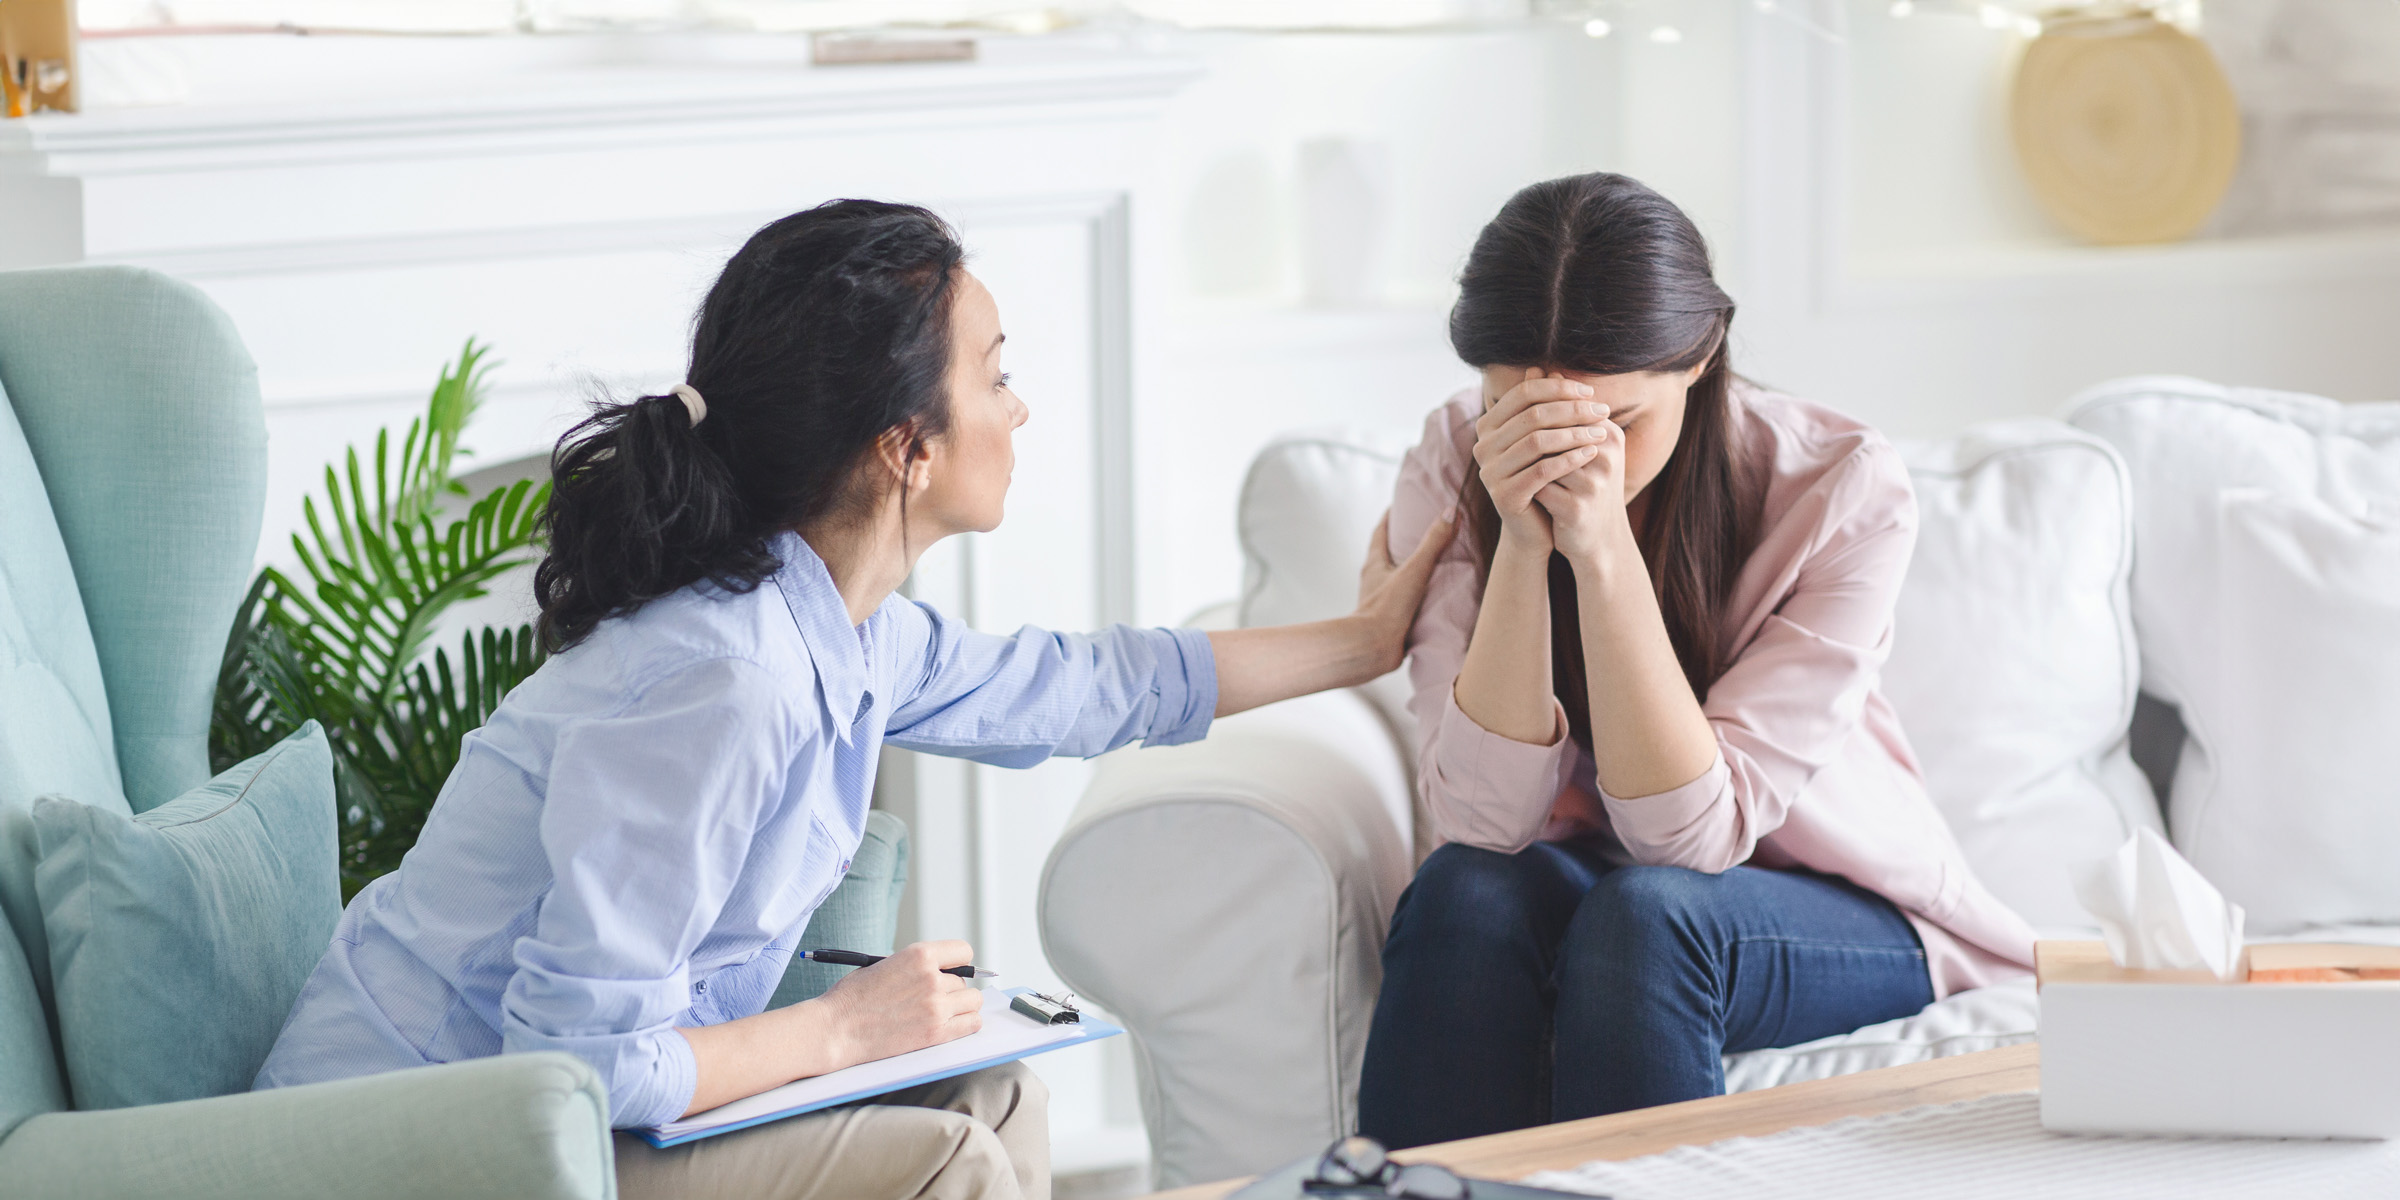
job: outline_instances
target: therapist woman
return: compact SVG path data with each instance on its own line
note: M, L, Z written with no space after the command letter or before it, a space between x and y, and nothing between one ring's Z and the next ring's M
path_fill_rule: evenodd
M1008 766L1202 738L1214 717L1394 670L1446 526L1395 566L1378 531L1354 615L1309 625L1210 633L1116 627L1094 634L983 634L895 593L921 552L944 537L999 524L1013 464L1012 433L1029 415L1003 373L1000 313L943 221L917 207L843 199L771 223L735 253L701 306L685 385L598 411L562 439L554 456L548 555L535 576L542 637L556 653L465 741L462 756L403 866L355 896L256 1082L279 1087L514 1051L564 1050L600 1072L618 1129L652 1126L803 1078L965 1036L979 1028L980 993L940 968L971 961L964 941L921 942L847 976L817 1000L766 1010L811 914L840 881L860 840L883 744ZM614 1155L622 1197L1047 1197L1046 1093L1028 1070L1012 1065L660 1151L620 1132Z

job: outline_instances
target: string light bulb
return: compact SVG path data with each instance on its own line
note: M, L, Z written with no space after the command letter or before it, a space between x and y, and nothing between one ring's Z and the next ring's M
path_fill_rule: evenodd
M1585 22L1582 28L1584 33L1591 38L1605 38L1611 33L1613 28L1607 20L1597 17L1593 17Z
M1668 45L1680 43L1683 39L1683 35L1679 29L1671 25L1662 25L1650 30L1649 39L1655 44Z
M1888 9L1890 17L1897 18L1907 18L1915 13L1915 6L1913 0L1893 0Z

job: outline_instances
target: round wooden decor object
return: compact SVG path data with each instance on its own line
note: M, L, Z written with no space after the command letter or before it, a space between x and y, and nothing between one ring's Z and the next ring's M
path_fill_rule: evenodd
M2189 236L2212 214L2230 182L2241 150L2239 115L2232 91L2207 44L2174 27L2149 17L2056 20L2028 45L2015 75L2011 100L2012 131L2017 155L2036 196L2049 215L2077 236L2105 245L2167 241Z

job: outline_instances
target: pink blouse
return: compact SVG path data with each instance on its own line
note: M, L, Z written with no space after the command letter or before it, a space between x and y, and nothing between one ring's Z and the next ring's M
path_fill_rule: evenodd
M1936 998L2019 975L2032 963L2033 930L1980 883L1929 796L1900 723L1877 686L1918 524L1911 484L1896 450L1875 430L1824 407L1742 384L1733 393L1733 433L1766 484L1760 541L1739 575L1724 619L1738 659L1712 687L1703 709L1716 733L1719 756L1699 778L1665 793L1625 799L1600 792L1592 759L1569 739L1562 707L1549 745L1526 744L1485 730L1460 711L1453 692L1480 606L1480 572L1463 536L1442 555L1410 638L1419 789L1440 838L1512 854L1539 840L1607 832L1622 849L1617 861L1720 872L1735 866L1802 868L1845 878L1888 899L1907 916L1923 942ZM1435 519L1455 506L1471 460L1480 396L1469 390L1433 412L1399 472L1389 538L1396 556L1415 546Z

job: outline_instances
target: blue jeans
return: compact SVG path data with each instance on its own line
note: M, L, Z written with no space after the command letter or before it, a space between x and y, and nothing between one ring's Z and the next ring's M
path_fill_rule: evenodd
M1451 843L1428 858L1399 902L1383 954L1385 975L1365 1054L1359 1105L1360 1131L1393 1147L1411 1146L1722 1094L1721 1053L1791 1045L1915 1013L1933 1001L1925 955L1913 928L1890 902L1836 877L1742 866L1715 876L1672 866L1609 867L1588 843L1540 843L1513 856Z

